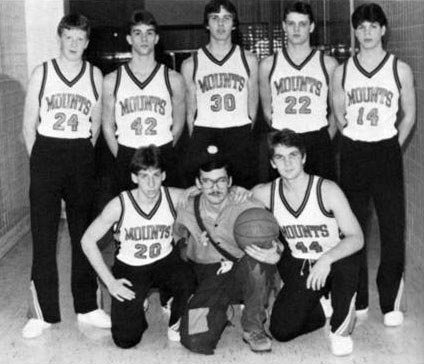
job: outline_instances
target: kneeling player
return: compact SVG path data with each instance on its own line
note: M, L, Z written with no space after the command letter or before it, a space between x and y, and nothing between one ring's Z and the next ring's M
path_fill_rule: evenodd
M286 341L324 326L326 319L319 300L330 290L334 313L330 321L331 330L330 337L331 349L334 355L347 355L353 351L353 343L350 336L355 320L355 301L359 270L359 256L355 253L363 247L363 236L360 226L340 188L333 182L307 173L303 170L306 159L305 147L299 135L287 128L271 136L269 146L272 167L278 170L280 177L272 182L258 186L253 189L253 195L269 207L278 222L288 245L277 266L284 284L274 303L270 323L270 331L277 341ZM273 263L275 258L259 248L247 247L246 252L258 260Z
M168 332L168 339L179 342L179 321L188 299L194 288L194 277L188 264L181 260L177 249L173 249L173 225L176 217L174 205L183 195L183 190L162 186L165 174L159 148L152 145L137 150L130 165L132 181L138 185L136 189L123 192L109 203L87 230L82 239L82 247L89 260L107 287L112 297L111 317L112 323L112 336L116 345L123 348L130 348L139 343L148 325L146 321L143 303L151 286L157 286L173 296ZM115 224L119 238L119 247L111 273L107 267L97 246L97 242Z

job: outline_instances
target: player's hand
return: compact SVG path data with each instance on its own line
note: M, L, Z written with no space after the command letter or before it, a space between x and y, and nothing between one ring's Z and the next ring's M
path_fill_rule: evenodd
M210 242L209 237L208 239L208 235L206 231L203 231L200 236L200 244L203 246L207 246Z
M311 289L317 291L324 287L327 278L330 272L331 266L331 262L326 255L322 255L316 262L311 269L309 275L307 279L306 285L307 289Z
M201 193L200 189L199 188L195 186L192 186L188 188L184 190L184 191L181 195L177 203L177 204L183 208L185 208L188 206L189 200L190 198L195 196Z
M255 244L248 246L244 249L246 253L251 257L260 262L270 264L277 264L281 257L281 251L279 250L277 241L273 240L271 248L261 248Z
M127 287L132 287L132 283L128 280L124 278L120 278L122 279L116 279L108 286L108 290L110 294L118 300L122 302L125 300L133 300L135 297L135 292L129 288Z
M247 199L251 199L253 194L252 193L252 192L242 187L238 186L235 186L231 187L229 196L232 201L236 203L236 204L245 202Z

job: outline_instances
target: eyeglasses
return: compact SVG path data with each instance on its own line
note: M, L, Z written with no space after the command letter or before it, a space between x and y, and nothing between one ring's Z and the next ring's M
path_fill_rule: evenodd
M227 187L229 181L228 177L221 177L215 180L207 178L202 178L200 179L201 183L204 188L211 188L215 185L217 185L217 187L222 188Z

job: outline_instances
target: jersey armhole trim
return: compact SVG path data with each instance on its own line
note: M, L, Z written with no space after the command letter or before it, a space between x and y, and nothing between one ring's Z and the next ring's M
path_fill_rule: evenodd
M39 102L39 106L41 106L42 96L43 98L46 82L47 80L48 66L47 62L43 62L42 67L43 65L43 75L40 90L38 98Z
M114 96L116 100L118 90L120 85L122 74L122 66L117 69L116 80L114 90Z
M346 60L343 65L342 83L342 88L345 89L345 85L347 72L347 68L348 60Z
M196 76L198 65L198 53L197 51L193 53L193 82L195 82Z
M399 76L398 71L398 58L394 56L393 63L393 71L395 82L398 88L398 91L400 91L402 87Z
M273 56L273 61L268 78L268 79L270 83L273 74L276 67L278 55L278 52L275 52Z
M317 182L317 188L316 186L317 195L317 199L319 207L324 216L332 218L334 217L334 214L330 211L326 210L326 209L323 202L322 195L322 186L324 179L321 177L320 176Z
M324 56L324 52L322 51L320 51L320 55L319 58L320 62L325 78L327 85L328 87L329 85L329 75L325 65Z
M166 86L168 91L171 98L173 97L172 87L171 86L169 76L169 68L166 66L164 66L164 77Z
M98 100L99 96L96 86L94 78L94 66L90 63L89 62L90 68L90 80L92 85L93 91L96 101Z
M121 211L120 216L116 224L115 225L114 230L115 232L119 232L122 225L124 215L125 211L125 205L123 193L126 193L124 192L123 192L118 195L120 201L121 207Z
M164 185L164 190L165 196L168 202L170 209L171 212L174 218L175 220L177 216L176 210L174 204L170 195L169 189L165 186Z
M273 180L270 187L270 212L274 213L275 201L275 197L276 184L277 180Z
M247 60L244 48L240 47L241 58L244 66L248 75L249 78L250 76L250 69Z

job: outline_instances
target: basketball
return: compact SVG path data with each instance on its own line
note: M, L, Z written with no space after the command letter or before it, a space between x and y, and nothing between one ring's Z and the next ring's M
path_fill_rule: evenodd
M272 245L272 241L277 239L279 234L279 226L275 218L271 212L261 208L251 208L241 213L237 218L234 225L234 236L237 243L240 248L243 249L247 246L254 244L262 248L270 248Z

